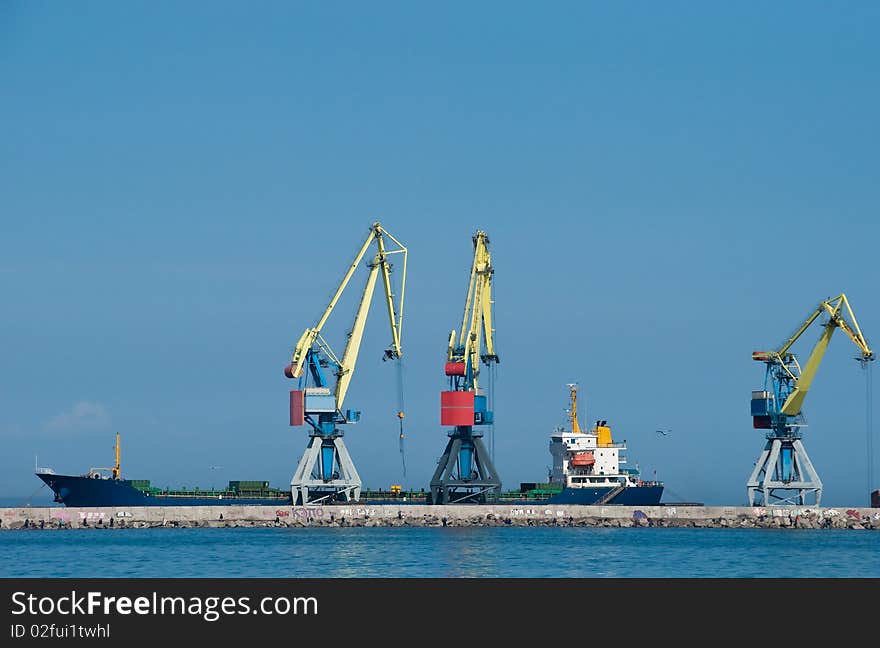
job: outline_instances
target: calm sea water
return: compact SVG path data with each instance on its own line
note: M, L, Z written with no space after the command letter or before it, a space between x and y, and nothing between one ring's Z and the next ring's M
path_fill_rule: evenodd
M0 531L0 577L352 577L603 577L607 578L800 577L880 577L880 531L839 530L690 529L656 528L374 528L294 528L58 530Z

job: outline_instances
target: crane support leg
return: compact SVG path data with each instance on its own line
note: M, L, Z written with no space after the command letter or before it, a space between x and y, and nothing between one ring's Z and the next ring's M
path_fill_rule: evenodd
M334 501L356 501L360 499L362 483L341 436L334 435L326 436L315 434L310 437L309 445L301 457L291 483L291 496L294 505L303 505L311 503L328 503Z
M449 433L449 440L436 468L430 484L432 504L469 503L483 503L495 501L501 492L501 481L482 438L482 433L473 431L470 427L456 427L454 431Z
M811 504L807 500L809 495L813 495L815 499L814 506L820 506L822 489L822 482L816 472L800 438L789 436L769 436L763 450L747 483L749 506L794 505Z

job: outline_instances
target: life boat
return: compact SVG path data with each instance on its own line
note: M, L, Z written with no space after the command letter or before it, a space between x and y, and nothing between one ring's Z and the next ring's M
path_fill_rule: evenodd
M579 467L589 466L595 464L595 459L592 452L581 452L577 453L572 457L570 462L572 466Z

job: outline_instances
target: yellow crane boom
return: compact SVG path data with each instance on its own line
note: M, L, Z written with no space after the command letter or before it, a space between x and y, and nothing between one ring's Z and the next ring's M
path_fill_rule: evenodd
M367 316L372 299L378 274L382 274L386 305L390 324L392 340L390 348L386 353L386 358L398 358L402 356L401 335L406 274L407 248L376 221L371 226L367 237L348 268L339 286L315 326L305 330L299 339L293 352L291 362L285 372L289 378L298 378L302 376L308 352L316 345L322 348L338 367L335 397L337 409L341 409L351 381L359 352ZM321 337L321 332L358 266L375 240L377 251L372 261L368 264L370 268L366 284L342 358L340 361L328 343ZM390 278L391 266L388 257L393 254L403 254L401 288L396 311ZM386 237L397 247L389 250L384 242Z
M836 297L821 301L794 333L775 351L753 353L753 359L766 362L773 360L788 373L793 380L794 387L780 409L780 413L789 416L795 416L801 412L804 401L826 351L833 333L838 328L844 331L861 352L860 361L869 361L874 359L874 355L863 335L845 294L841 294ZM795 358L789 351L792 346L817 318L825 312L830 318L824 325L824 329L804 367L797 376L790 365L797 367Z

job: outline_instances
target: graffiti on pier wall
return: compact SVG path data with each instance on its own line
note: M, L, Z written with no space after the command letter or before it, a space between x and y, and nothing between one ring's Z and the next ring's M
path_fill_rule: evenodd
M303 520L307 520L323 518L324 514L323 507L298 507L293 509L293 516L298 519Z
M316 506L305 506L295 507L289 510L281 509L275 510L274 515L278 518L293 518L302 521L306 521L322 519L328 516L331 520L337 517L353 517L357 516L368 517L376 516L378 513L377 509L370 507L332 507L332 509L325 509L323 506L318 505ZM332 510L332 514L327 511Z
M325 514L323 507L319 506L306 506L302 507L296 507L289 509L276 509L274 512L274 517L279 518L293 518L301 521L305 521L323 518Z

